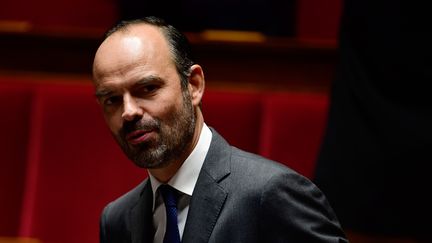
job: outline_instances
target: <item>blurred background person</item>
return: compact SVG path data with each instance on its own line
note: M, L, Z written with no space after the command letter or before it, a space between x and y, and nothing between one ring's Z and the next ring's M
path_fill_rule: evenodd
M345 1L340 33L340 59L336 77L332 85L330 110L327 130L317 164L315 181L328 197L345 229L376 236L405 239L409 242L431 242L432 238L429 233L431 215L430 183L428 166L432 160L432 156L429 150L432 146L432 111L430 90L425 87L432 79L432 74L429 27L421 10L417 9L416 16L407 16L413 4L403 5L401 1L374 1L353 0Z

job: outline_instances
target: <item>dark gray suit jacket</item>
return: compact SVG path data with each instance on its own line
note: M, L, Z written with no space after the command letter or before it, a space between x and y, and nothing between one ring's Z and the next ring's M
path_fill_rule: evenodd
M213 134L211 145L201 171L191 199L189 211L183 235L182 243L218 242L222 243L233 242L243 243L264 242L296 242L303 243L326 242L347 242L338 221L325 197L318 188L307 179L284 166L253 154L245 152L229 145L219 134L212 130ZM102 214L100 237L102 243L114 243L131 242L135 243L152 242L154 233L152 221L152 192L150 182L147 178L138 186L118 199L106 206Z

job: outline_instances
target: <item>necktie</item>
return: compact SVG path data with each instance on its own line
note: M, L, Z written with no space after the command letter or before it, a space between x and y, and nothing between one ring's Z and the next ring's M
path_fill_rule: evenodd
M162 195L165 204L166 210L166 230L163 243L180 243L180 236L178 227L177 214L177 196L175 190L171 186L167 185L161 185L159 189Z

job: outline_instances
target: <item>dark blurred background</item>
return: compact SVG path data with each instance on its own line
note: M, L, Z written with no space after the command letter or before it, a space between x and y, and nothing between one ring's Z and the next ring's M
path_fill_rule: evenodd
M192 0L170 1L163 0L159 1L124 0L119 2L120 12L120 18L124 19L137 18L152 15L161 17L169 22L174 24L183 31L202 31L206 29L240 30L249 31L257 31L267 35L278 36L293 37L295 33L295 19L296 9L295 0L288 0L284 1L276 0L253 0L249 1L233 0L212 0L206 1Z
M290 80L309 79L303 75L304 70L298 66L312 66L318 73L310 79L312 83L328 82L331 74L334 62L341 5L340 0L322 1L303 0L271 1L258 0L248 1L207 1L187 0L177 1L101 0L87 1L83 0L65 1L44 0L27 2L4 0L0 9L0 71L30 71L54 73L80 74L89 75L91 68L92 56L104 32L118 20L153 15L163 17L189 34L194 50L199 61L207 66L209 80L227 81L240 81L247 80L258 85L262 85L252 74L246 79L237 77L227 80L227 76L218 76L230 65L217 61L221 58L234 60L228 64L241 68L244 62L250 62L254 65L262 67L262 73L273 74L280 72L283 68L272 69L269 64L281 65L279 61L293 63L297 66L291 71L303 73L291 75ZM288 83L285 75L274 75L274 82ZM219 30L237 31L226 33Z

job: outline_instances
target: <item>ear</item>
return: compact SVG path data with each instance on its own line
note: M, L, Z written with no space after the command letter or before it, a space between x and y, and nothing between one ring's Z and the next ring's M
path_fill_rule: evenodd
M202 69L200 65L195 64L191 66L190 71L189 82L188 86L193 106L198 106L201 102L202 97L204 92L205 84L204 74Z

